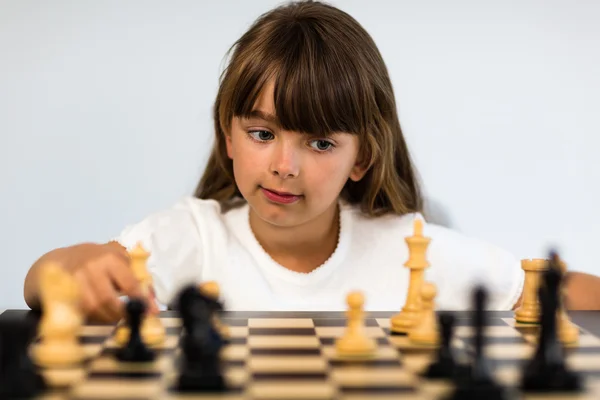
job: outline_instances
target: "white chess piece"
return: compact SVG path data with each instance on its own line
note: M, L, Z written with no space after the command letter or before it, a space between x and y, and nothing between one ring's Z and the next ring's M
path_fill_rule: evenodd
M364 331L364 313L363 309L364 303L364 295L360 292L351 292L347 297L347 303L348 307L347 316L347 328L343 336L336 341L336 350L338 355L344 357L370 357L374 355L377 345L375 340L367 336Z

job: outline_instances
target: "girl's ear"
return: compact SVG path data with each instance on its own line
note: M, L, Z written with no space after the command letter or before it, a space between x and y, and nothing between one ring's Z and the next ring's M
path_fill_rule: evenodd
M231 135L228 133L224 133L226 146L228 158L233 159L232 145Z
M354 166L351 171L349 177L351 179L356 182L361 180L364 176L366 173L368 169L364 163L359 160Z

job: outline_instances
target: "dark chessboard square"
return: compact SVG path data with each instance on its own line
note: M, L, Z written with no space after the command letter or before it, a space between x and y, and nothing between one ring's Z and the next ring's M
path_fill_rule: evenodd
M565 353L568 354L600 354L600 346L596 347L597 346L576 346L574 347L566 347L565 349ZM598 363L600 369L600 362L599 364Z
M104 356L109 357L116 358L118 350L119 351L119 347L106 347L104 348L103 348L99 355L100 356ZM176 350L176 348L157 348L152 350L156 353L156 358L158 358L161 354L168 355L173 354Z
M127 379L138 380L152 380L159 379L162 375L162 371L122 371L112 371L114 372L102 371L103 372L98 371L90 372L85 380L92 381L95 379L114 379L122 381ZM121 383L126 384L126 381Z
M247 337L232 337L228 339L230 345L246 345L247 343Z
M518 325L520 326L515 326L515 330L521 335L538 335L540 331L540 330L539 326L528 326Z
M251 355L263 355L286 356L300 356L304 355L308 356L321 355L321 348L253 348L249 350Z
M246 361L244 360L222 360L221 364L224 369L236 368L241 367L245 367L246 365Z
M244 386L239 385L235 385L228 381L226 381L226 389L223 395L232 396L241 396L245 390ZM200 399L205 398L210 399L210 393L206 393L202 394L198 393L182 393L180 398L184 399L189 398L189 400L192 400L196 398ZM168 386L166 390L169 395L179 399L178 393L179 393L175 386L176 378L173 383ZM221 393L215 395L217 399L221 397ZM203 397L204 394L207 397ZM112 396L110 400L113 400ZM186 397L189 395L191 397ZM106 398L102 400L107 400Z
M600 369L595 370L591 369L587 370L575 370L574 372L579 375L585 380L588 379L597 381L600 377Z
M378 368L397 367L402 364L399 359L378 359L356 360L330 359L328 362L330 366L334 368L343 367L350 367L373 368Z
M242 327L248 326L248 318L228 318L224 317L220 320L224 325Z
M261 335L266 336L316 336L315 328L249 328L249 335L253 336L257 336Z
M326 372L318 373L320 372L305 373L307 372L291 373L287 372L283 373L255 373L257 372L251 374L251 380L258 382L259 381L319 381L317 380L325 381L328 379L328 375Z
M361 385L360 387L356 387L340 386L339 390L341 394L346 395L363 395L386 394L401 394L412 393L416 392L417 388L410 386L389 386L381 385L373 386Z
M107 340L107 336L79 336L78 338L78 342L83 345L90 344L102 344Z
M166 327L165 330L167 335L170 336L180 335L182 331L182 327L180 327L174 326L176 327L171 326L170 327Z

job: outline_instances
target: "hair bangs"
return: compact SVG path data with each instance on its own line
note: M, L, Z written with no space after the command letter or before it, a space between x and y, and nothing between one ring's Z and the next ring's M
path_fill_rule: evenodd
M357 134L365 132L369 123L367 110L371 107L365 103L369 97L365 81L360 79L358 68L353 68L352 54L341 54L319 36L316 30L300 23L281 31L276 42L265 43L265 47L247 59L244 68L240 73L236 87L233 91L231 109L236 117L252 117L258 98L269 82L273 81L273 97L278 126L286 130L317 136L325 136L335 133L346 133Z

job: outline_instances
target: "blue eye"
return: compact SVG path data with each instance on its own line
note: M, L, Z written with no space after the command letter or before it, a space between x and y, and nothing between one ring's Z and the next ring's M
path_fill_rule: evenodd
M334 144L326 140L319 139L314 141L315 142L319 145L318 146L316 149L320 151L328 151L335 146ZM324 148L322 147L320 146L324 146Z
M249 131L248 134L253 138L259 141L265 141L270 139L268 138L272 138L273 135L269 131L261 130L258 130L254 131ZM259 134L257 135L254 134ZM264 136L269 136L267 137Z

